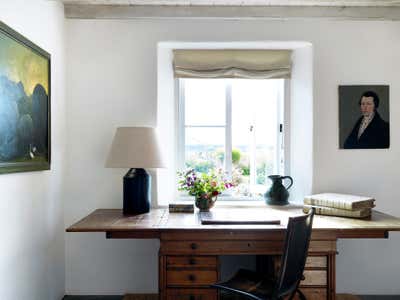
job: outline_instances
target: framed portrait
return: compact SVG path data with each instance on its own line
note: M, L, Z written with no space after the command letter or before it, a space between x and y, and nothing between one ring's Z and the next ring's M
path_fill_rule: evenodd
M341 85L339 88L339 149L384 149L390 147L389 96L389 85Z
M50 54L45 51L0 21L0 174L5 173L44 170L50 169L51 150L50 133L50 89L51 85L50 78Z

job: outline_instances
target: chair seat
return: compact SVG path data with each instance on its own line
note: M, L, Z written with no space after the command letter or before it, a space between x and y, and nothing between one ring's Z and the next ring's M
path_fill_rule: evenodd
M265 278L263 275L256 272L245 269L239 269L235 275L229 280L211 285L213 287L235 292L241 294L250 298L251 299L261 300L270 299L272 295L276 283L273 279L269 278Z

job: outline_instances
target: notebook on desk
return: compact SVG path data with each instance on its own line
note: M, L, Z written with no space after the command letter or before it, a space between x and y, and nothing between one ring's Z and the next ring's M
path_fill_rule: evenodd
M238 213L226 212L217 211L219 212L200 212L201 224L204 225L280 225L280 219L272 216L258 215L245 215Z

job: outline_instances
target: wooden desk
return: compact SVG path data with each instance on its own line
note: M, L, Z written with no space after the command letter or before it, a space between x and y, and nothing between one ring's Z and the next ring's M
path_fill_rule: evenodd
M218 298L217 291L205 288L210 284L218 280L219 276L218 256L235 254L246 255L272 255L277 257L281 254L288 217L301 214L301 208L297 206L288 207L238 208L229 208L230 212L250 215L264 213L274 219L279 218L282 225L201 225L201 221L198 213L168 213L168 209L152 209L149 213L135 216L123 216L121 209L99 209L68 228L66 232L105 232L107 238L124 239L128 238L137 239L155 238L160 240L159 259L159 287L160 299L177 300L214 300ZM335 269L336 241L340 238L388 238L388 231L400 231L400 220L389 215L374 211L371 220L361 220L322 216L315 216L308 258L304 275L306 279L301 283L301 288L309 300L335 299ZM274 260L279 263L279 258Z

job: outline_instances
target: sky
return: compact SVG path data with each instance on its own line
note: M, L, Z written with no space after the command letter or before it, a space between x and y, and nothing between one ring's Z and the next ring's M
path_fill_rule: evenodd
M0 76L6 76L11 80L17 83L21 81L24 86L25 92L29 97L32 94L34 89L37 84L41 84L45 89L48 95L48 61L43 57L38 54L27 47L18 43L0 31Z
M252 135L250 133L250 127L255 128L257 144L272 145L276 144L277 125L278 121L277 110L277 93L283 88L283 84L282 80L240 80L236 79L232 86L232 135L234 145L246 145L250 143L249 139ZM201 125L212 126L224 126L226 122L225 113L225 94L224 79L218 80L185 79L185 126L197 126ZM206 144L213 145L224 144L224 127L220 128L187 128L187 144Z

